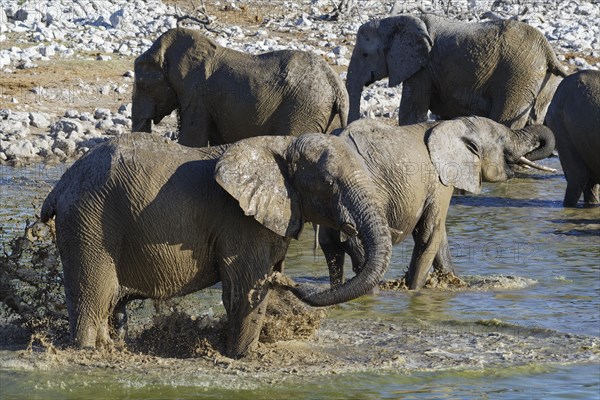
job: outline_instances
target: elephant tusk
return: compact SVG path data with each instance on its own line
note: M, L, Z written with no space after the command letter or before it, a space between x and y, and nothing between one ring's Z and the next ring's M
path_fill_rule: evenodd
M542 171L555 173L557 170L552 168L546 167L538 164L531 161L525 157L521 157L519 160L521 163L532 168L534 168Z

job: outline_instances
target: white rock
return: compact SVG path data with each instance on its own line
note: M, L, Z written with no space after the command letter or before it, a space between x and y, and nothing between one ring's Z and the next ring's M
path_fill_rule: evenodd
M14 20L20 21L26 24L33 24L34 22L41 21L42 17L42 13L37 10L29 8L22 8L17 11L13 16Z
M55 46L49 45L41 48L40 49L40 54L41 54L46 57L53 57L56 53L54 47Z
M342 56L346 55L348 52L348 48L345 46L338 46L334 48L332 50L334 54Z
M73 109L70 109L65 111L64 116L68 118L77 118L79 117L79 113L77 110Z
M303 13L301 17L295 21L295 25L299 27L310 27L314 24L313 23L308 17L307 14Z
M6 120L0 120L0 131L9 137L20 138L26 137L29 133L29 128L23 124L23 122L17 120L11 119Z
M79 115L79 119L82 121L88 122L92 122L94 119L93 115L91 113L87 112L83 112Z
M101 119L95 124L95 128L97 129L104 130L111 128L114 124L113 124L112 120L108 119Z
M127 127L131 127L132 122L130 118L127 118L123 116L118 116L113 118L112 117L112 122L116 125L122 125Z
M45 138L36 138L33 143L34 147L36 150L37 154L43 157L47 156L51 153L53 141L51 139Z
M109 20L113 28L117 29L121 26L123 21L125 18L125 12L122 8L112 14L109 18Z
M62 132L68 134L74 131L79 132L83 130L82 124L77 120L69 118L62 118L51 126L51 133L55 133Z
M0 6L0 24L3 25L7 24L8 20L8 17L5 10L3 6Z
M106 119L110 117L111 116L111 112L109 109L101 108L96 108L94 111L94 118L97 119Z
M119 107L118 112L120 114L126 117L127 118L131 118L132 103L126 103L128 104L123 104Z
M123 126L121 125L114 125L106 130L106 133L107 135L116 136L123 134L124 130L125 130Z
M96 60L101 61L108 61L112 60L112 57L108 55L98 55L96 58Z
M56 155L56 149L58 149L62 151L64 155L68 156L74 154L76 149L76 143L72 140L59 138L55 140L53 145L53 149Z
M30 123L30 119L29 114L28 112L18 111L14 111L9 115L7 116L7 120L10 121L17 121L24 127L28 127Z
M8 158L20 159L25 158L29 158L33 157L37 154L36 150L33 145L29 140L24 139L10 145L6 148L4 152Z
M31 126L32 126L40 128L48 128L50 125L50 123L47 115L42 113L36 112L31 112L30 114L29 112L29 117Z
M11 60L10 55L4 52L0 52L0 68L4 68L6 66L11 64Z
M25 69L36 68L37 66L31 59L27 58L23 60L17 65L17 69Z

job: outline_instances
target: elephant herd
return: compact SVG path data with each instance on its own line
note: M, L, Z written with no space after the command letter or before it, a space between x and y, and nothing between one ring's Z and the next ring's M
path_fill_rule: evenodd
M184 295L222 282L222 297L228 320L227 355L236 358L246 355L257 343L271 287L282 286L308 305L325 306L348 301L371 292L386 272L393 246L411 233L415 244L406 279L411 289L421 289L431 268L453 271L445 223L454 188L479 193L482 181L499 182L512 178L514 166L542 167L532 162L549 156L557 147L568 184L564 205L575 206L582 191L586 204L599 204L600 160L600 71L586 71L567 76L542 33L524 23L504 20L467 24L432 15L414 16L402 15L369 21L359 28L345 86L324 59L312 53L288 50L252 55L224 48L197 31L179 28L166 31L136 62L132 114L134 131L98 146L71 166L47 197L40 212L43 223L55 218L72 338L78 347L92 348L111 342L111 326L126 322L125 306L129 300L147 298L161 299ZM330 287L316 288L274 278L282 271L290 239L297 239L307 221L321 226L318 238L329 268ZM359 119L362 87L386 76L391 86L403 83L398 125L372 119ZM179 118L178 143L145 132L175 109ZM344 279L343 264L346 253L351 259L355 277ZM428 111L440 118L429 122Z

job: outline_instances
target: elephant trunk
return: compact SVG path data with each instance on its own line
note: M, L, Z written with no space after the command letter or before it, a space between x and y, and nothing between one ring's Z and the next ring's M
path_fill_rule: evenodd
M379 209L373 205L372 198L364 188L366 183L360 183L359 178L345 184L346 189L341 193L341 215L342 219L341 230L350 235L357 235L363 244L364 252L364 264L360 269L360 273L343 284L326 290L315 292L300 286L292 287L292 291L299 299L312 306L326 306L349 301L369 293L378 285L389 265L392 245L390 232L386 220Z
M531 161L540 160L549 157L552 153L555 147L555 138L553 132L547 127L543 125L531 125L516 131L517 146L521 145L523 147L517 150L517 154L526 158Z
M143 98L145 97L139 94L135 84L132 97L132 112L131 116L132 120L132 132L143 132L152 133L152 127L151 122L152 120L152 116L148 115L149 111L155 107L151 104L146 104L149 102Z
M354 57L353 55L349 66L346 81L346 87L349 97L349 105L348 124L360 118L360 107L362 91L365 83L361 77Z

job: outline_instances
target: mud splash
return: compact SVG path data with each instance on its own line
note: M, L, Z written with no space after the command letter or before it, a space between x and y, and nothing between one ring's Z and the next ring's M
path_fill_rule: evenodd
M27 350L16 352L0 352L1 365L4 370L43 370L80 371L79 377L86 375L100 376L104 373L114 374L121 379L143 385L194 386L222 388L253 389L265 384L299 381L321 376L362 372L378 372L411 373L423 371L462 370L478 371L507 367L584 362L598 362L600 354L600 339L586 336L566 334L547 330L526 328L494 320L479 321L469 324L452 321L437 325L396 323L387 321L379 322L369 319L349 320L325 320L316 335L310 339L281 341L274 343L262 343L246 358L239 360L228 359L217 352L206 352L185 358L161 356L125 349L104 349L93 351L81 351L51 346L48 342L36 341ZM190 322L180 316L169 321L175 328L185 328ZM157 346L157 341L166 339L149 336L144 339ZM175 341L179 336L170 336Z
M460 277L449 271L437 271L433 270L429 275L423 289L458 292L463 291L482 291L523 289L535 285L537 280L514 276L497 275L481 276L476 275L472 276L467 275ZM383 281L379 285L380 290L389 291L409 291L405 276L401 278Z

